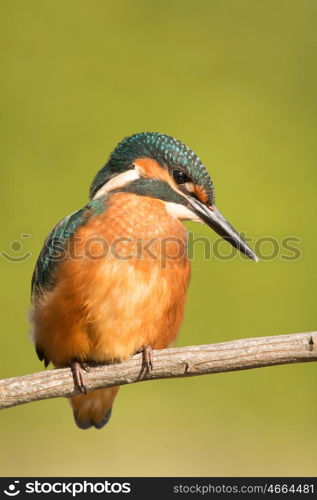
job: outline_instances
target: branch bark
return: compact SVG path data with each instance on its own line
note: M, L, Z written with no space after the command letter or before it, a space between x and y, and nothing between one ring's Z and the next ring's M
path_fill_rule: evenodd
M122 363L103 365L92 368L85 376L87 391L148 380L183 377L225 372L285 364L317 361L317 332L244 339L214 344L174 348L153 351L153 370L149 373L142 373L142 357L139 353L130 360ZM7 379L0 381L0 409L7 408L30 402L52 398L73 396L79 393L74 387L73 377L70 368L63 368L39 372L29 375Z

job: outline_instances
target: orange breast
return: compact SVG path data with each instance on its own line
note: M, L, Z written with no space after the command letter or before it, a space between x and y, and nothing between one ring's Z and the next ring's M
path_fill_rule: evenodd
M57 366L66 366L73 359L101 362L109 360L124 360L143 346L149 344L154 348L164 348L175 339L182 321L190 272L190 265L186 252L186 231L182 224L167 213L162 201L129 194L117 193L111 199L111 203L102 215L95 216L84 226L78 230L70 245L70 255L58 268L55 288L35 305L33 317L35 342L44 352L46 357Z

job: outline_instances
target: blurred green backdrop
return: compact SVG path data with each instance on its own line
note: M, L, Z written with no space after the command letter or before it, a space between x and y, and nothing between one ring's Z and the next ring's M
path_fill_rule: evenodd
M3 217L1 236L1 313L2 319L1 378L42 370L28 336L29 287L33 267L44 238L56 221L86 203L89 183L118 141L126 135L145 130L165 132L182 140L199 154L214 177L218 206L236 227L254 237L271 236L279 240L289 235L300 238L301 258L295 261L276 259L255 264L236 257L230 261L204 261L199 250L193 261L193 273L185 319L178 344L183 345L223 341L238 338L305 331L316 329L315 304L316 267L317 55L317 2L313 0L162 0L158 2L146 0L43 0L1 0L1 202ZM75 426L66 400L51 400L1 411L1 475L42 475L317 475L317 364L302 364L196 378L136 384L122 388L115 405L111 424L101 431L79 431ZM190 229L213 240L216 236L202 226L191 224ZM21 257L29 250L33 256L20 263L12 263L3 256Z

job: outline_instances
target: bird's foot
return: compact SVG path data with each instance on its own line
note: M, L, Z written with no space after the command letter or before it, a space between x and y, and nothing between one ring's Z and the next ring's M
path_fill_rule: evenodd
M147 371L149 372L153 370L153 351L151 346L150 345L146 345L148 346L145 346L142 352L143 354L143 363L145 366Z
M84 371L89 373L90 368L88 364L83 362L73 361L70 366L73 375L74 381L75 386L79 389L78 390L84 394L87 392L85 382L84 375Z
M142 353L142 362L141 375L145 374L146 373L150 373L153 369L153 351L151 345L147 345L138 350L137 353Z

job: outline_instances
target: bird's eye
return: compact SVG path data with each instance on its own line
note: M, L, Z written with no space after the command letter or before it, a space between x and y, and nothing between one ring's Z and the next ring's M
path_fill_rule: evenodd
M172 175L174 180L177 184L183 184L189 182L191 182L191 180L186 173L181 170L177 169L175 169L172 171Z

